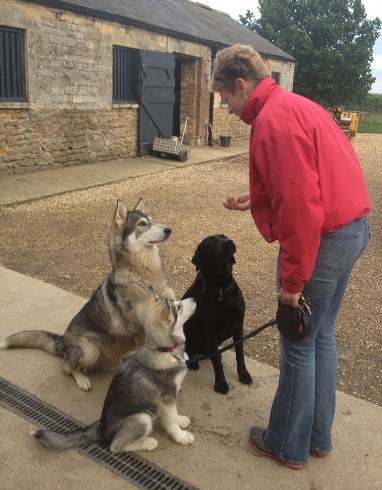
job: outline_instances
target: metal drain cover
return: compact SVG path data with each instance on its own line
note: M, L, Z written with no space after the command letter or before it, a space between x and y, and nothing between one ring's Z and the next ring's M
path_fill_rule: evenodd
M134 453L124 453L112 454L107 445L93 443L81 445L78 451L138 488L144 490L198 490L197 488L181 480L147 460ZM52 430L58 432L64 432L84 427L84 424L59 411L54 407L8 381L0 377L0 405L41 428Z

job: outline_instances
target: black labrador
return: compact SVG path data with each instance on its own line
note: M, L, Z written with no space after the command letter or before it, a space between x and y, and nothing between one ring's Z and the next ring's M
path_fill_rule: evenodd
M192 259L192 263L196 266L197 275L193 283L185 293L182 298L194 297L196 301L196 310L194 314L184 325L184 331L186 339L186 352L192 360L197 354L207 355L216 353L220 345L225 341L231 338L235 341L243 337L243 325L245 313L245 303L241 289L237 284L233 276L232 271L235 260L234 255L236 251L235 243L224 235L219 234L205 237L198 246ZM226 381L222 364L221 355L216 355L211 358L215 374L215 391L222 394L226 394L230 391ZM252 379L245 365L242 342L235 347L238 377L242 384L252 384ZM195 361L188 364L189 369L199 369L199 363Z

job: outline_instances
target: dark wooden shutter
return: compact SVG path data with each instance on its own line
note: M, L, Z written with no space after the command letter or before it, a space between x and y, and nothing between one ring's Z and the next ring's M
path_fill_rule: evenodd
M10 28L0 27L0 100L7 101L26 101L25 57L24 31Z
M167 138L172 135L173 115L175 97L174 93L175 81L174 73L175 69L175 61L173 53L164 53L149 51L141 51L140 90L140 119L139 146L141 154L148 153L152 150L152 144L155 137L159 136Z

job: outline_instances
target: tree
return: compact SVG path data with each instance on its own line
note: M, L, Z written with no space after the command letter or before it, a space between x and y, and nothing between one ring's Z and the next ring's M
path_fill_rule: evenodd
M371 64L373 60L373 46L380 34L381 22L379 18L368 20L361 0L259 0L260 19L256 19L253 13L249 11L239 19L242 23L297 59L294 83L294 91L327 106L342 105L346 99L365 98L375 80L371 72Z

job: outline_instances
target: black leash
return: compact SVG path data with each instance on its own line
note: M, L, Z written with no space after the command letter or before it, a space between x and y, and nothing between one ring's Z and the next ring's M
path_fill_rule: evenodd
M209 359L222 353L232 348L246 340L257 335L262 331L267 328L276 324L276 319L273 319L265 324L234 342L222 348L211 354L202 356L195 358L184 360L186 365Z

